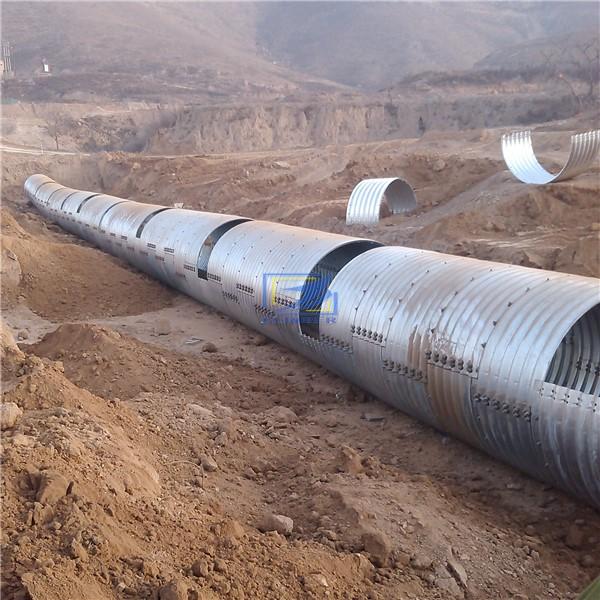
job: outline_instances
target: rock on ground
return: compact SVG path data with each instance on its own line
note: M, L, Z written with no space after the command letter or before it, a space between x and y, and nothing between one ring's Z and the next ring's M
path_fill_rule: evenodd
M37 501L43 504L54 504L67 494L70 483L68 479L58 472L49 470L41 472L40 477L40 481L37 494Z
M244 528L237 520L233 519L229 519L221 524L220 533L221 537L229 537L240 540L245 534Z
M158 594L159 600L188 600L188 589L184 582L180 580L174 580L159 589Z
M361 539L365 550L371 557L374 563L378 566L385 566L387 563L392 549L391 542L386 534L380 531L374 530L369 530L364 532Z
M239 545L241 539L244 537L245 533L243 526L235 519L230 519L221 523L219 530L219 545L227 547L235 547Z
M5 430L13 428L21 417L23 413L22 409L14 402L8 402L0 405L0 429Z
M462 586L466 586L468 578L466 571L463 565L459 562L453 558L449 559L447 564L449 572L455 577Z
M565 544L569 547L573 549L577 549L581 547L583 543L584 537L583 530L576 525L572 525L568 530L565 539Z
M208 455L202 455L200 459L200 463L204 470L208 472L214 472L218 470L218 464L213 458Z
M464 593L456 581L453 577L437 577L434 582L434 585L442 590L449 593L452 597L459 598L464 598Z
M291 518L283 515L267 514L263 518L258 527L263 532L275 531L283 535L289 535L293 530L294 524Z
M191 403L186 406L192 413L202 418L212 418L214 415L212 411L198 404Z
M290 424L296 422L298 418L297 414L291 409L287 407L283 406L275 406L264 412L266 418L270 421L275 423L284 424Z
M338 468L340 471L348 473L352 475L356 475L364 471L361 458L358 452L354 449L348 446L342 446L339 451L338 462Z
M210 574L210 570L208 564L206 560L198 559L191 565L191 570L194 576L208 578Z
M155 331L156 335L169 335L172 331L170 323L168 319L157 319L155 326Z

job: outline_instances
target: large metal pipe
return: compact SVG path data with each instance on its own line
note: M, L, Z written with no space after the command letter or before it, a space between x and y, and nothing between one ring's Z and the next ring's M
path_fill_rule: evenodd
M350 195L346 213L346 225L354 224L373 225L379 222L382 207L385 203L391 214L401 214L416 208L417 204L415 193L411 186L403 179L396 177L389 178L365 179L357 184Z
M45 217L187 294L210 305L334 371L392 405L438 429L451 434L540 479L550 481L600 508L600 281L592 278L514 266L402 247L389 247L367 240L233 216L157 206L65 188L38 174L25 181L26 195Z

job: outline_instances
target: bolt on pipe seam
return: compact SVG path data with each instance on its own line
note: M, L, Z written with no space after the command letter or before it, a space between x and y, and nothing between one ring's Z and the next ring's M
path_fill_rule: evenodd
M335 372L411 416L483 450L541 480L550 482L600 508L600 279L448 255L425 250L382 245L374 241L228 215L158 206L62 187L43 175L32 175L25 183L25 193L42 215L107 252L120 257L163 282L207 304Z

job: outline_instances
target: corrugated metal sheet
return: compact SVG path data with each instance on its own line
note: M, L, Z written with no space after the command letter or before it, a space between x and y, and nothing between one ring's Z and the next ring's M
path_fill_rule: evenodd
M281 260L281 265L275 273L273 295L276 303L277 325L285 344L302 353L307 352L307 337L311 337L316 341L320 340L319 331L321 313L329 314L334 307L323 309L323 304L335 300L330 296L326 297L330 284L342 267L358 255L380 244L372 241L299 228L295 228L295 239L285 241L284 247L287 253Z
M264 256L268 256L272 248L277 248L285 238L285 225L256 221L252 221L232 230L243 229L244 235L236 237L234 243L230 245L226 242L227 250L227 258L223 261L220 273L222 280L222 291L229 313L235 318L249 326L256 327L260 326L260 317L255 308L262 300L262 283L261 279L262 271L261 261ZM221 244L219 241L216 251Z
M231 215L207 213L198 213L197 217L190 216L189 223L175 242L175 269L178 280L182 283L181 290L199 300L210 304L209 296L215 291L208 277L208 266L212 252L217 242L226 232L240 224L249 221L247 219Z
M37 206L43 215L48 218L53 218L49 204L51 197L56 193L66 188L57 183L45 182L39 187L36 193Z
M141 236L143 229L152 218L161 212L174 209L163 206L133 202L118 203L105 213L99 224L99 230L102 236L101 247L106 251L129 260L139 268L143 270L148 270L149 262L155 253L154 244L142 241Z
M576 134L571 137L570 150L566 165L556 174L552 174L542 167L534 153L531 136L531 131L518 131L502 135L502 153L506 164L508 168L516 178L525 183L532 184L546 184L571 178L591 167L600 149L600 130L595 130L584 133Z
M93 198L102 196L99 194L86 191L78 191L68 195L58 209L57 217L57 222L64 228L73 233L81 236L89 240L89 235L82 231L79 216L79 211L83 204L88 202ZM91 221L88 216L86 223L91 226Z
M243 254L243 249L247 244L246 239L255 239L255 228L253 220L240 224L226 231L216 241L211 241L210 246L205 246L203 254L201 258L206 280L205 293L204 297L210 305L228 314L231 307L235 302L235 296L229 297L228 289L233 285L229 277L225 283L227 265L238 265Z
M26 182L26 193L45 215L102 247L338 373L399 409L437 428L450 433L543 480L550 481L600 507L600 283L597 279L489 262L402 247L377 247L377 242L238 217L160 207L67 189L36 175Z
M68 210L71 221L71 226L75 228L83 238L92 243L101 247L107 234L106 230L102 231L102 223L106 214L116 206L127 202L127 201L117 197L101 194L97 195L87 196L80 201L71 203L70 198L65 202L64 213Z
M54 221L60 214L59 209L66 198L71 194L77 191L70 188L60 187L53 192L47 199L46 210L52 215L51 217Z
M27 196L30 201L36 200L36 202L40 202L39 201L36 195L41 186L47 183L55 183L52 179L44 175L38 174L29 177L26 181L24 185L25 192Z
M379 222L382 205L386 204L391 214L398 214L409 211L415 208L417 204L415 194L411 186L400 177L387 178L367 179L358 183L352 191L347 207L346 218L346 225L356 224L371 225Z

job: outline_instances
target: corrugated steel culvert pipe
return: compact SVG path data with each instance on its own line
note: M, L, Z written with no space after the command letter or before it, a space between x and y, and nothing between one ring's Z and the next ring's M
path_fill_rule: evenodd
M360 182L354 187L348 202L346 214L346 225L354 224L373 225L379 222L382 210L384 206L390 214L400 214L416 208L417 204L415 193L411 186L404 180L398 177L366 179Z
M45 217L187 294L206 303L321 364L410 415L482 449L541 480L550 481L600 508L600 283L598 279L508 265L402 247L385 247L377 242L233 216L157 206L66 188L41 175L32 175L25 184L26 195Z

